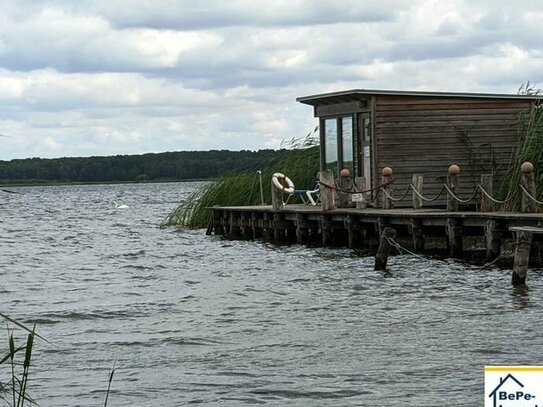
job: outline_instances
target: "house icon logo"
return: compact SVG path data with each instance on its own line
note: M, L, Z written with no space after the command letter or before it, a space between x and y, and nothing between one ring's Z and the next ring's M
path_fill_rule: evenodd
M541 383L543 379L543 366L486 366L485 371L485 407L543 407L543 393Z

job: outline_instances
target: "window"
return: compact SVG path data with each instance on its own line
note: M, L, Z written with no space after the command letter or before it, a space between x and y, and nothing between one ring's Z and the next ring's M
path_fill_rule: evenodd
M342 157L342 167L341 169L345 168L349 170L352 176L354 174L353 169L353 162L354 158L353 153L353 120L351 116L347 117L341 117L342 141L342 148L343 152Z
M353 148L354 144L353 131L353 116L341 116L343 117L330 118L324 120L324 140L323 161L324 169L332 170L335 178L337 178L341 169L346 168L354 175L353 171L354 167L354 152Z
M325 169L330 169L334 173L334 177L338 176L337 172L338 154L338 130L337 119L326 119L324 124L325 146L324 154L325 160Z

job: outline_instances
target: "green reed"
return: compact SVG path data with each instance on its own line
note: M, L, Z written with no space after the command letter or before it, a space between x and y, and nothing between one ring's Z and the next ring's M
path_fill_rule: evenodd
M286 158L271 163L260 172L243 172L227 175L203 186L198 189L182 204L171 212L166 219L162 222L161 227L174 226L181 226L191 228L202 228L208 225L211 212L210 208L215 205L224 206L239 206L260 205L263 194L264 203L271 204L271 178L274 172L284 173L292 180L298 189L304 189L314 187L315 178L319 170L319 151L315 137L311 134L303 139L292 139L286 143L293 149L286 152ZM262 179L262 192L260 188L260 175Z
M539 200L543 195L543 108L538 106L520 115L518 121L518 133L517 148L512 158L510 165L506 174L498 189L500 199L504 199L507 197L515 196L512 200L502 205L500 209L503 211L520 211L521 207L522 194L519 188L522 175L520 169L522 163L529 160L534 166L534 172Z

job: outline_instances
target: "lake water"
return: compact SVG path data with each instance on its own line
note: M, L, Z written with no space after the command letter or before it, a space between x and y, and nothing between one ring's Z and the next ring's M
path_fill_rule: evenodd
M483 404L483 368L485 364L543 364L543 270L529 270L527 290L512 289L509 269L478 270L476 266L452 261L403 256L389 259L390 274L373 271L373 260L348 249L307 248L302 246L277 247L261 242L229 241L205 235L203 230L158 229L160 223L197 185L193 183L40 187L18 188L19 195L0 193L0 311L32 326L54 345L36 339L28 392L43 406L102 406L111 366L117 361L108 406L177 406L197 404L208 406L264 405L271 406L474 406ZM115 209L112 200L131 206L126 210ZM0 380L8 379L4 368ZM7 350L7 339L0 346Z

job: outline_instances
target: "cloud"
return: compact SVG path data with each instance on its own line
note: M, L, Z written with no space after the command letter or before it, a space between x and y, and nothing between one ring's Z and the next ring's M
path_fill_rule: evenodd
M0 18L0 133L11 137L0 149L0 159L31 156L55 156L141 153L155 151L223 148L238 149L278 148L281 139L303 136L316 125L311 109L294 101L298 96L352 88L497 92L515 92L522 82L542 83L542 66L543 4L527 0L507 1L364 0L298 0L250 1L133 0L129 6L122 0L22 0L3 3Z

